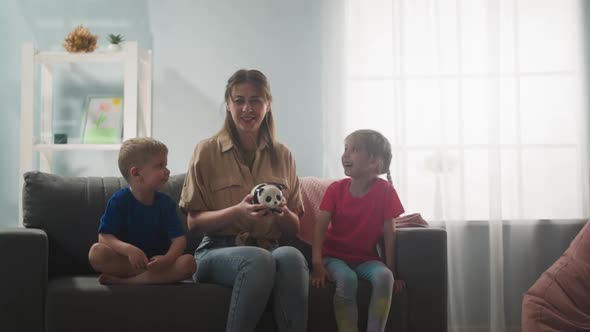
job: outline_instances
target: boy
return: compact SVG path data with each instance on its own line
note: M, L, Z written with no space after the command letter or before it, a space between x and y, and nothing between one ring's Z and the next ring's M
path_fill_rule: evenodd
M100 221L98 241L90 249L89 260L92 267L101 274L98 281L102 284L150 284L173 283L190 278L196 272L196 263L191 255L183 254L186 244L183 227L176 211L176 203L168 196L157 190L168 181L170 172L167 168L167 147L162 143L152 138L132 138L124 142L120 149L118 161L120 171L130 186L120 190L109 199L106 210Z

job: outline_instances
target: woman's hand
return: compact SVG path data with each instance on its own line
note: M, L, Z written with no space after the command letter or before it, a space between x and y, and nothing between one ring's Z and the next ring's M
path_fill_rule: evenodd
M325 268L323 264L324 263L313 263L312 268L312 275L311 280L312 286L319 288L323 288L326 287L326 280L331 281L333 281L332 280L328 272Z
M272 214L273 222L278 224L279 227L283 233L292 236L299 232L300 222L299 217L287 207L286 203L287 202L283 200L274 210L268 209L269 213Z
M276 208L272 210L269 209L270 212L272 212L273 217L276 222L278 220L276 219L282 218L286 213L287 215L290 211L286 204L286 200L282 200Z
M253 204L253 197L250 193L244 197L244 199L240 203L236 205L236 210L239 218L242 219L254 220L255 221L268 214L269 210L266 205L262 204Z

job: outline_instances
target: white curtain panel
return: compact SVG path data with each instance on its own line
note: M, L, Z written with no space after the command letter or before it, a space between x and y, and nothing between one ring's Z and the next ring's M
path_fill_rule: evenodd
M324 177L343 177L340 161L344 137L353 130L367 128L379 130L389 138L393 148L392 176L407 213L418 212L433 224L440 224L448 230L449 301L449 326L451 331L504 331L518 328L518 317L506 319L521 303L507 303L504 271L506 252L502 226L509 222L536 223L540 221L588 218L588 128L585 80L582 1L572 0L323 0L323 61ZM473 241L468 230L475 225L486 227L487 238L480 242ZM485 277L473 277L474 269L480 269L468 262L486 262ZM522 251L530 247L522 240ZM518 302L520 294L509 301Z

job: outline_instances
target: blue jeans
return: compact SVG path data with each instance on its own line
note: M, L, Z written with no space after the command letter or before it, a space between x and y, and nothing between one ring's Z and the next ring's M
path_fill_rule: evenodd
M391 304L394 280L391 272L387 266L381 261L370 261L355 265L349 264L342 260L332 257L325 257L324 262L326 269L336 285L334 300L334 311L339 332L358 331L358 309L356 299L357 299L358 277L367 280L372 284L372 291L368 314L368 322L366 331L370 332L377 331L384 331L387 321Z
M275 320L279 331L300 332L306 331L308 310L307 303L309 279L309 271L305 260L300 251L292 247L279 247L270 251L252 246L205 248L200 247L195 253L195 257L198 267L195 276L196 281L203 283L214 283L232 287L232 296L226 324L226 331L230 332L243 331L254 331L272 293Z

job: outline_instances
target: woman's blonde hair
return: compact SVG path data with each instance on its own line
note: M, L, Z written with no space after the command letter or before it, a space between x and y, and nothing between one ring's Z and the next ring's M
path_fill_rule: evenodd
M168 154L168 149L165 144L152 138L144 137L139 137L137 138L132 138L124 141L121 146L118 158L118 163L119 169L123 177L129 182L130 171L132 167L142 167L152 158L161 154Z
M352 132L345 138L345 142L352 140L361 144L365 148L369 155L379 158L380 162L380 167L377 174L387 174L387 179L390 183L392 182L390 170L390 166L392 158L392 154L391 145L387 138L378 131L367 129L363 129Z
M225 101L226 105L230 103L234 87L240 84L248 83L258 89L264 99L270 103L272 100L270 86L266 77L263 73L257 70L252 70L240 69L229 78L226 85L225 96ZM260 127L260 136L266 140L271 152L271 156L275 157L275 151L274 147L276 143L276 138L274 120L270 106ZM235 124L231 115L227 110L226 106L226 115L223 128L216 134L228 133L235 145L242 148L240 139Z

